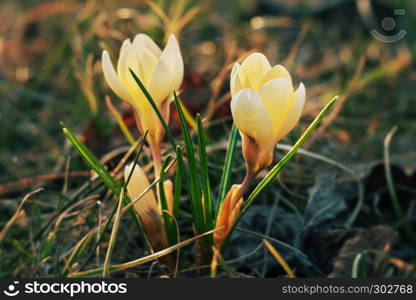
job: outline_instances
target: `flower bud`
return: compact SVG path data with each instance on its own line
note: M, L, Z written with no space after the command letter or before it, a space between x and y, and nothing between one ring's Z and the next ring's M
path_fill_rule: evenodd
M153 249L157 251L165 248L168 246L167 239L160 210L152 189L145 193L139 200L135 202L134 207L135 210L140 219L141 223L146 234ZM127 186L127 192L132 202L141 195L149 186L149 182L144 172L138 164L134 168L131 178ZM133 168L133 164L129 164L124 171L124 178L127 180Z
M221 249L228 235L239 215L243 201L242 197L237 200L237 195L242 185L233 185L230 189L225 198L222 204L219 212L217 216L215 230L213 234L214 241L214 245L217 249Z

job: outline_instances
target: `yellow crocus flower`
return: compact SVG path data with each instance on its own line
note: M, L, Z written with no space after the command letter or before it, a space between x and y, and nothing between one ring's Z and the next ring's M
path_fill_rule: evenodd
M175 36L171 35L163 51L158 46L150 37L141 33L136 35L133 41L127 39L123 42L121 47L117 65L117 73L106 50L102 52L102 67L105 78L108 84L117 96L131 104L136 112L140 129L143 133L148 129L150 138L156 143L160 143L163 136L163 128L151 106L132 76L129 69L135 72L150 94L167 122L168 121L170 96L173 90L177 90L183 81L184 66L178 42Z
M255 173L262 168L268 166L272 162L275 145L293 129L298 122L303 110L306 94L304 84L300 84L295 92L289 72L281 65L276 65L272 67L266 57L260 53L252 53L240 64L236 62L231 73L231 110L235 126L239 129L243 143L243 154L249 171Z
M134 204L134 209L139 217L144 230L153 249L157 251L166 248L168 244L160 209L156 200L156 198L152 190L149 190L139 199ZM134 201L147 189L148 189L150 184L146 175L140 166L136 164L127 187L127 192L131 200ZM126 181L132 171L133 163L126 166L124 170L124 177Z

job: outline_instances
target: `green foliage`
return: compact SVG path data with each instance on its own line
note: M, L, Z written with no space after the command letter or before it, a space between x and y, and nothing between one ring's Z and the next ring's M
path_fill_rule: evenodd
M174 93L174 99L177 110L180 118L181 128L185 146L185 150L187 161L187 166L184 166L184 174L186 174L186 182L192 204L192 210L193 218L196 229L198 233L202 233L207 231L205 215L202 199L203 193L201 186L200 179L198 175L198 168L196 162L195 156L195 152L190 132L188 127L178 98L175 91Z
M203 195L203 202L205 222L206 226L205 230L209 230L213 228L212 200L210 181L209 176L207 156L206 149L206 138L204 130L202 123L201 117L198 113L197 118L198 142L200 165L202 179Z
M171 215L169 213L169 208L167 202L164 186L165 176L165 170L169 164L170 162L170 157L166 158L168 159L165 159L162 165L160 176L160 180L158 185L159 187L159 198L161 202L162 212L162 216L164 221L165 231L168 239L169 245L174 245L177 241L177 236L176 227L173 220Z
M186 118L179 99L175 91L173 94L175 105L179 114L184 145L187 162L187 165L184 164L182 157L178 157L180 151L170 129L164 119L152 97L134 71L130 70L131 74L154 110L163 126L165 131L172 146L176 150L178 160L178 173L175 188L174 202L177 209L180 197L178 190L181 190L180 185L183 177L185 177L185 181L192 205L193 222L195 225L197 233L201 234L210 230L213 226L211 189L209 184L208 167L206 155L206 140L200 117L198 117L198 146L200 158L200 167L196 164L195 150L190 131L187 125ZM202 183L198 172L199 169L202 173Z
M73 134L71 130L67 128L63 128L64 133L71 142L75 148L88 165L93 169L105 184L113 193L117 197L118 197L122 187L122 185L113 178L109 172L83 143L81 143L77 137Z
M238 129L233 125L229 139L227 151L225 160L222 174L219 188L219 192L217 200L216 211L216 215L217 215L221 207L223 201L230 187L232 170L234 159L235 151L236 153L238 134Z

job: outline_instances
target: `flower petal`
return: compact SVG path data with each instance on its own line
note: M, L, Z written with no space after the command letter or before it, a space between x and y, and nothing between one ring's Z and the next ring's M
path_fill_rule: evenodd
M119 56L119 61L121 56L122 57L125 54L126 50L130 48L131 44L131 40L129 39L125 39L127 40L124 40L120 49ZM117 70L119 70L119 65L117 65Z
M159 60L156 67L149 84L149 91L154 101L158 104L164 101L169 95L173 91L176 78L175 76L166 64L164 60Z
M241 69L241 65L239 63L235 63L232 69L230 79L230 85L231 95L232 97L238 93L238 92L244 88L243 86L244 78L244 74Z
M289 80L291 85L292 85L292 81L291 76L287 69L284 66L280 65L276 65L274 66L266 72L261 80L260 85L261 86L265 84L269 81L276 78L285 78Z
M298 88L294 94L294 104L287 116L279 131L277 136L277 140L279 140L286 136L296 125L301 117L305 101L306 96L306 92L305 87L301 82Z
M149 135L150 135L155 138L161 137L160 136L163 129L160 120L157 115L156 113L150 104L147 100L148 99L142 99L144 100L138 115L138 118L142 132L149 131Z
M257 90L260 82L264 75L271 67L270 63L264 55L256 52L249 55L242 63L241 68L244 73L246 77L247 83L246 81L247 87L245 84L244 87L251 88Z
M262 100L257 92L251 89L243 89L232 98L231 105L231 110L235 125L242 133L254 139L259 144L269 144L273 136L273 127L272 122L267 112Z
M168 67L172 74L174 78L172 84L172 88L178 89L183 80L184 70L184 65L182 56L180 50L179 44L175 36L176 35L171 34L169 38L168 42L160 56L160 60L164 62L164 64Z
M122 83L131 95L132 99L136 106L142 109L145 104L145 97L143 93L131 74L130 69L137 75L142 82L144 76L141 72L139 61L137 54L134 50L134 48L131 44L123 47L125 50L121 51L121 55L118 62L118 75Z
M137 74L142 81L146 88L148 88L150 83L150 81L156 68L157 62L158 64L158 59L149 49L145 48L140 48L136 50L137 52L138 59L139 65L139 74Z
M133 102L131 95L129 93L123 85L116 73L113 65L110 59L108 52L104 50L102 54L102 67L104 75L105 78L108 84L115 94L122 99L131 103Z
M128 52L130 51L131 45L130 39L126 39L122 44L120 51L120 52L117 65L117 73L120 79L123 83L125 86L126 76L126 69L128 69L127 64L127 60ZM138 70L133 70L136 71Z
M146 48L150 51L158 58L161 54L161 50L157 44L147 35L142 33L138 33L133 40L133 44L136 49L142 48Z
M174 86L175 90L178 90L180 87L182 83L184 75L184 64L183 59L180 52L178 52L178 53L175 66L173 70L175 78L174 82Z
M145 191L149 186L149 182L144 172L140 166L137 163L134 168L132 176L128 184L127 188L128 194L132 201L133 201ZM143 197L134 204L134 207L139 216L142 218L149 214L149 211L159 212L158 203L157 205L156 199L152 190L149 190ZM133 163L126 166L124 172L124 177L126 181L131 172L133 167Z
M287 114L292 106L293 90L291 83L288 79L284 78L277 78L267 82L259 91L259 94L273 123L274 133L276 135Z
M180 51L180 50L178 42L176 38L173 34L171 34L167 44L166 45L162 52L160 56L160 60L163 60L165 64L169 67L170 70L174 70L177 60L180 55L181 58Z

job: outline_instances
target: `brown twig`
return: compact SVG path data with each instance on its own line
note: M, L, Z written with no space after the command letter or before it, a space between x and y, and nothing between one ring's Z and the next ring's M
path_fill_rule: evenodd
M72 177L87 177L92 174L88 171L72 171L67 173L65 172L62 173L44 174L33 177L21 179L17 181L7 183L0 185L0 195L8 192L17 190L24 189L32 185L38 184L42 182L51 181L58 179L65 178L65 176Z
M70 166L70 162L71 158L72 157L68 156L65 163L65 171L64 182L61 194L64 195L67 193L68 188L69 176L68 177Z
M27 194L19 204L14 214L10 220L9 220L0 233L0 243L2 242L5 236L11 227L18 218L20 212L23 206L28 199L33 195L43 190L43 188L40 188Z

